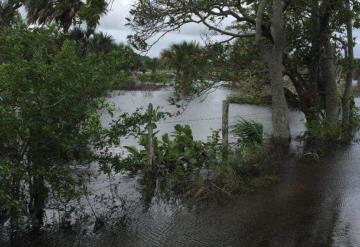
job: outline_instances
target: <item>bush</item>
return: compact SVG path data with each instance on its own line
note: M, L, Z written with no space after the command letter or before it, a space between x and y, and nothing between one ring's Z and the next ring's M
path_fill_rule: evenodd
M33 227L39 229L46 204L49 195L68 201L81 193L82 176L74 176L73 171L80 167L82 168L99 159L104 152L95 153L93 149L105 147L108 136L104 136L105 131L100 124L100 111L108 108L104 98L106 91L111 87L109 83L113 72L106 60L101 57L92 55L84 56L79 56L74 42L68 40L55 28L29 28L19 22L19 25L3 30L0 34L0 52L2 60L0 64L0 190L1 214L10 213L9 217L16 219L23 215L28 217Z
M253 121L248 121L244 119L240 119L236 124L232 126L232 132L238 140L238 144L247 146L252 145L261 145L263 141L263 126L260 124Z
M152 83L156 83L167 84L169 81L169 77L166 75L161 73L157 73L145 74L146 73L139 75L139 80L143 82Z
M180 174L183 173L191 172L196 168L201 168L207 160L204 145L201 141L195 141L193 138L191 128L187 125L184 126L180 125L175 125L175 131L171 136L164 134L159 140L155 135L153 138L156 160L156 168L158 172L163 174L175 172L175 171ZM126 147L130 155L122 161L122 166L129 170L143 169L147 169L148 159L147 151L148 147L148 135L142 135L139 140L139 143L142 149L138 150L134 147Z
M111 89L114 90L129 90L134 88L135 87L135 83L133 77L130 73L124 72L119 72L113 75L111 80L112 84Z
M234 96L230 96L228 99L231 103L238 104L247 104L263 106L264 105L271 105L271 97L263 96L256 96L248 95L240 96L232 95Z

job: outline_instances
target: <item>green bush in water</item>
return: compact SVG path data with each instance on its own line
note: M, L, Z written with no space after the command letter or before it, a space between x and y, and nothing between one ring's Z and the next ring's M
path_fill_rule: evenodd
M186 125L176 125L173 135L165 134L159 139L154 133L153 140L156 159L156 168L163 173L170 173L174 171L179 171L180 168L182 172L192 171L196 168L201 168L206 162L208 157L205 151L205 145L203 142L194 140L190 126ZM148 135L142 135L139 140L139 145L143 148L139 151L134 147L124 147L129 151L129 156L122 160L122 166L129 170L136 170L146 168L148 163L148 157L147 153L148 145Z
M238 144L249 146L247 145L257 145L255 144L261 145L263 141L263 126L260 124L253 121L248 121L244 119L240 119L233 127L232 125L232 132L235 136L237 139Z
M133 76L128 72L118 72L113 75L111 79L112 85L111 89L116 90L126 90L131 89L135 87L135 84Z
M224 160L214 167L216 174L216 183L223 188L224 191L231 192L244 189L249 186L247 183L251 183L251 180L255 178L260 179L264 176L263 169L267 154L263 144L263 129L262 125L253 121L248 121L241 118L232 128L232 132L237 139L237 142L235 146L229 153L228 158Z

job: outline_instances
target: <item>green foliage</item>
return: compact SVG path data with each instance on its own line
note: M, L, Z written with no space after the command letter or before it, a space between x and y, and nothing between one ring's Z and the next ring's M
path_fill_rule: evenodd
M233 127L232 125L232 131L235 136L238 140L238 143L245 146L254 145L262 145L263 137L263 126L260 124L253 121L248 121L244 119L240 119Z
M274 182L274 176L269 175L265 168L266 163L270 162L268 158L269 155L261 144L241 145L235 147L235 149L230 152L227 160L220 163L213 167L216 175L215 180L216 185L226 192L229 193L248 191L260 186L269 184Z
M259 94L269 82L268 70L265 63L262 61L252 37L248 38L240 38L231 43L217 44L205 47L205 51L208 62L208 69L212 71L213 76L219 80L224 80L239 83L243 89L246 89L246 93L253 94Z
M159 140L154 134L153 138L156 160L156 167L160 173L172 173L174 172L184 174L194 171L195 168L201 168L206 161L207 157L205 153L204 145L202 142L193 140L192 132L189 126L176 125L174 133L170 137L168 134L164 134ZM147 167L148 159L147 151L148 149L148 136L144 133L139 140L139 145L143 148L139 151L134 147L125 147L129 153L129 156L121 162L123 162L122 166L127 168L128 170L132 170L141 168L143 169Z
M19 15L17 11L20 6L17 2L18 1L11 0L7 0L5 1L1 0L0 3L0 30L4 27L9 26L16 22L16 18L17 20L19 17Z
M90 161L88 145L99 136L99 117L96 111L103 106L103 102L94 98L102 95L104 91L103 79L106 74L102 67L95 58L78 59L72 42L64 41L62 37L51 29L37 29L29 30L24 26L19 26L16 30L8 29L0 34L2 42L0 48L6 62L0 65L0 90L1 94L0 111L0 142L2 171L0 180L7 183L2 187L5 192L0 194L0 200L6 205L10 205L15 202L20 205L19 209L26 212L25 201L28 193L33 197L32 191L27 191L39 176L44 178L49 187L58 189L65 196L69 196L65 191L69 186L70 177L66 175L70 170L70 163L75 160L81 163L85 163ZM19 186L22 182L28 184L24 188ZM9 193L9 188L16 191L18 193ZM63 180L63 175L69 178Z
M164 62L169 68L174 70L176 74L176 83L175 87L177 91L187 95L194 92L194 81L202 79L206 61L201 48L198 43L192 42L183 42L179 44L173 44L170 48L165 50L161 52L161 57Z
M204 181L199 183L199 171L202 169L211 169L214 173L214 177L209 181L216 189L219 184L225 191L234 192L250 186L257 187L253 184L253 178L256 178L258 184L267 184L268 179L264 177L264 164L267 159L267 153L262 143L262 126L256 123L250 122L244 120L237 125L236 134L237 132L239 137L239 142L233 149L229 150L229 155L225 160L222 156L222 148L219 134L219 130L213 131L207 142L198 141L194 140L190 126L175 125L175 131L170 135L165 133L160 139L154 134L153 138L156 160L156 166L154 171L148 165L148 136L144 133L139 140L140 150L134 147L126 147L128 154L127 158L123 159L119 162L120 167L119 171L123 169L133 172L140 170L145 170L155 172L156 176L162 175L172 178L176 184L185 179L194 186L200 186L190 189L195 193L195 197L204 190Z
M356 106L355 102L353 99L350 106L351 107L350 116L350 121L351 129L353 130L353 134L354 133L359 130L360 126L360 108Z
M111 85L111 80L115 69L123 68L125 70L130 68L116 60L114 54L109 53L109 57L97 56L90 54L80 56L76 49L75 43L54 28L29 28L23 24L19 23L15 26L3 29L0 33L0 52L1 56L0 73L0 201L2 213L13 218L23 214L30 217L33 225L41 224L42 212L49 194L66 201L78 195L81 191L82 176L74 176L74 171L97 160L103 165L118 160L117 156L108 151L105 147L119 143L119 136L138 132L138 126L144 118L147 122L147 115L136 113L132 115L124 114L107 129L103 129L100 122L100 110L112 111L103 99Z
M157 70L164 68L164 66L163 61L162 61L158 58L151 58L147 56L142 56L141 59L142 63L142 67L141 68L143 72L151 71L153 74L157 72Z
M341 143L342 141L342 130L340 121L335 125L331 126L327 126L329 125L324 121L310 121L306 123L307 130L308 128L308 133L309 141L325 144L328 143Z
M111 89L114 90L130 90L134 88L135 86L134 78L130 73L126 72L116 72L111 78L112 86L111 84Z
M241 190L249 187L249 182L252 182L253 178L261 177L265 174L263 166L267 159L267 153L263 145L263 129L262 125L252 121L241 119L232 127L232 131L237 140L237 145L230 151L226 160L223 160L213 167L216 173L216 180L217 184L223 187L223 190L231 192Z
M85 1L77 0L69 1L65 0L61 0L54 2L49 1L45 0L28 0L24 1L16 1L20 4L25 6L27 11L27 18L30 23L36 23L45 24L49 23L54 22L60 25L67 31L72 24L85 22L87 26L94 28L98 23L101 16L103 14L107 11L108 3L104 0L93 0Z
M148 49L146 42L157 36L162 37L170 31L180 30L182 26L188 23L203 24L211 31L218 35L222 35L228 40L209 45L203 55L212 82L216 77L229 81L238 82L245 85L245 94L256 95L262 94L268 83L270 77L266 64L269 59L269 51L272 45L279 46L286 42L286 48L283 52L283 72L291 83L296 94L287 92L288 103L302 111L308 121L318 120L323 113L322 99L326 94L327 81L326 77L330 76L333 80L337 79L334 71L327 72L323 62L326 56L326 47L333 47L336 51L331 62L342 70L345 74L354 70L352 51L355 44L352 40L352 27L360 26L360 4L358 0L340 1L318 1L314 2L301 0L287 1L286 8L281 9L284 25L284 39L274 39L273 31L274 21L271 9L280 9L274 1L266 2L261 18L262 25L261 33L264 49L260 49L254 37L261 30L256 30L257 13L260 1L240 1L234 5L233 1L191 1L187 0L179 1L165 0L161 1L135 1L130 11L131 17L127 19L130 26L134 28L135 34L129 37L130 41L139 49ZM234 21L228 24L218 25L230 16L234 17ZM217 86L216 84L207 83L202 89ZM191 83L204 77L197 76Z
M139 56L135 53L131 47L123 44L113 44L111 49L109 49L109 51L105 57L108 61L110 67L111 66L114 71L130 71L141 68L140 67L140 60Z
M106 70L112 75L108 80L111 85L109 89L114 90L126 90L135 88L135 81L132 72L141 68L141 56L135 53L133 49L129 46L121 43L119 44L115 43L112 37L101 32L97 33L93 30L89 28L85 30L78 28L73 28L67 36L67 37L76 42L76 48L79 56L83 57L93 55L101 59L106 66Z
M144 74L140 74L139 76L139 80L143 82L157 83L166 84L169 82L169 77L163 73L162 73L156 72L158 73Z

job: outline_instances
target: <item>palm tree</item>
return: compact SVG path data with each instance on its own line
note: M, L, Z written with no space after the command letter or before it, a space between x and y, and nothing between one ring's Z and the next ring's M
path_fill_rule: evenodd
M198 43L194 42L187 42L185 41L179 44L173 44L170 48L165 50L161 52L161 57L165 63L172 69L176 70L176 80L180 85L184 93L188 94L191 88L191 83L194 78L198 75L198 69L197 65L201 65L202 50Z
M100 32L98 33L94 33L90 39L89 42L89 50L96 53L104 55L111 51L111 50L115 48L116 45L113 39L110 35L106 34L102 33L104 32Z
M83 56L89 52L95 53L99 55L104 55L117 48L117 44L116 44L111 36L102 32L96 33L94 29L88 27L86 30L76 27L70 30L68 34L70 39L76 42L80 52L81 56Z
M27 18L29 23L37 23L41 24L48 23L54 21L63 25L63 29L67 31L72 23L76 13L79 11L82 4L81 0L63 1L34 0L25 0L23 2L26 8L27 12Z
M42 24L46 23L55 22L61 24L66 32L74 21L76 17L79 17L86 22L88 26L93 27L97 25L100 18L100 15L105 13L108 5L106 0L94 1L88 1L85 3L81 0L23 0L17 0L20 2L26 7L27 13L27 18L29 23L37 23ZM81 9L87 10L82 12L81 16L77 15Z

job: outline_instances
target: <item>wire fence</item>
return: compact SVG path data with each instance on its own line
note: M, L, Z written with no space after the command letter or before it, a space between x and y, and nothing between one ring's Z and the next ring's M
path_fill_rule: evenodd
M158 122L161 124L171 124L191 122L210 121L216 120L220 120L223 118L220 116L216 117L199 118L193 119L185 119L169 121L164 121ZM245 114L245 115L243 114L229 117L229 119L235 119L248 118L261 115L265 115L268 114L270 118L271 117L270 113L266 112L261 112L263 113ZM272 120L267 118L269 117L266 117L262 118L256 118L256 120L266 120L270 121Z
M231 116L229 117L229 121L232 122L235 120L242 119L252 120L253 121L263 123L265 122L271 124L272 121L271 116L271 112L261 112L259 113L246 114L242 114ZM189 119L177 119L171 120L171 119L167 121L165 120L159 122L158 125L177 124L187 124L204 122L211 121L222 121L222 116L218 116L216 117L195 118ZM290 127L292 129L299 129L299 131L295 131L295 133L292 133L292 138L294 138L301 134L305 131L301 128L305 126L305 119L300 119L300 121L293 122ZM264 140L271 139L271 135L268 133L264 133Z

